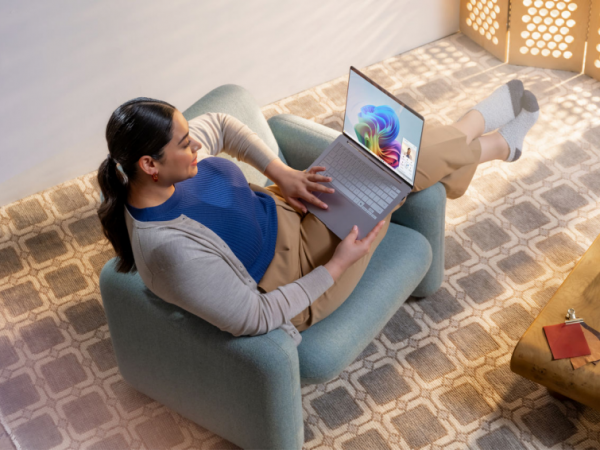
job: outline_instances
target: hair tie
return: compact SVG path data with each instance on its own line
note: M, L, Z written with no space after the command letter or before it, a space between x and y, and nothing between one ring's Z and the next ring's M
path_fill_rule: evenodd
M120 171L126 182L127 180L127 176L123 169L121 164L114 158L112 157L110 153L108 154L107 155L107 160L110 162L114 163L116 167L116 169Z
M114 163L118 168L120 165L116 159L112 157L113 156L109 153L107 156L107 160L110 162Z

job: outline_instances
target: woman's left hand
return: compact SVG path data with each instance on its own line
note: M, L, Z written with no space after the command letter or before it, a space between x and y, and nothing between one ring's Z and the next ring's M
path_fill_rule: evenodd
M327 205L311 192L320 192L333 193L334 189L319 183L320 182L330 182L332 178L317 173L327 169L322 166L313 166L307 171L300 171L290 168L285 171L285 176L278 177L277 184L286 202L296 209L305 213L307 212L305 205L298 200L303 199L308 202L327 210Z

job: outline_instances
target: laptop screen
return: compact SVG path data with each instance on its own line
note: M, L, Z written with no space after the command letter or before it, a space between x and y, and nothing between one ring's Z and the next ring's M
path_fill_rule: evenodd
M394 97L369 81L361 74L352 67L350 72L343 132L361 147L370 152L413 187L424 122L423 118L411 110Z

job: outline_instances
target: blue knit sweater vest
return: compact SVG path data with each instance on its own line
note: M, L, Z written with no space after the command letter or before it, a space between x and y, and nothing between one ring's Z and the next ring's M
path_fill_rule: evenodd
M127 204L127 208L137 221L165 221L175 219L182 214L201 223L217 234L231 249L257 283L261 280L274 255L278 227L275 201L268 194L252 191L239 167L230 160L217 157L207 157L198 162L198 172L196 176L175 184L175 191L169 199L158 206L139 209Z

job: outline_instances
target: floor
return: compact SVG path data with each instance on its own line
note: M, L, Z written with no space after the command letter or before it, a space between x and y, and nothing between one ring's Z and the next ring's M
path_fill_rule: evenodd
M447 203L446 272L442 289L431 298L407 301L365 351L336 380L303 388L306 449L532 449L599 448L600 413L570 401L557 401L543 388L511 373L508 364L516 342L600 231L600 83L584 75L503 64L459 33L365 68L367 74L434 123L447 124L457 119L466 109L512 78L518 77L539 98L541 118L527 137L522 159L515 163L489 163L481 166L465 196ZM90 173L0 209L0 423L0 448L45 449L227 449L238 448L132 389L119 376L98 288L98 272L114 252L101 233L95 212L100 201L94 173ZM266 117L290 112L341 131L346 91L345 76L262 108Z

